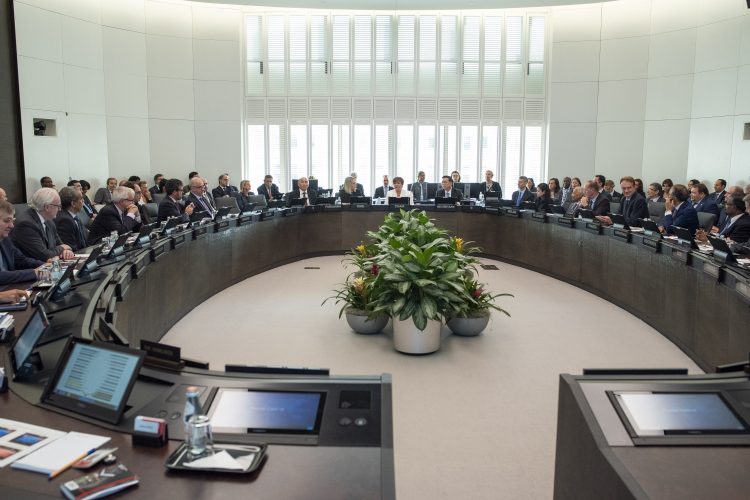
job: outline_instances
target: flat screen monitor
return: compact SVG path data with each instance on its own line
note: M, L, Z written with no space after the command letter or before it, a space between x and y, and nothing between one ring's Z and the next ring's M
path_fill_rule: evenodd
M36 346L49 324L43 308L38 307L25 325L23 329L16 339L10 352L10 357L15 379L22 379L33 373L35 369L30 359L33 352Z
M104 245L101 244L92 250L88 257L82 265L76 277L77 278L84 278L89 276L99 268L98 262L98 258L101 254Z
M409 206L410 202L411 201L409 197L394 197L390 196L389 195L388 200L389 205L404 205Z
M64 409L113 424L117 424L125 410L126 403L139 372L145 352L115 345L71 336L61 356L54 375L46 387L42 397L42 402Z
M454 205L458 203L458 199L453 197L449 198L443 197L435 197L435 205Z
M642 226L645 231L648 231L656 234L660 234L658 226L653 220L649 219L640 219L641 223Z
M63 298L70 289L71 287L71 280L75 269L79 261L78 259L74 262L69 264L59 279L47 293L46 300L57 301Z
M129 231L120 235L119 235L117 239L108 253L106 257L109 259L112 259L124 253L124 248L130 236L131 232Z
M630 229L624 216L620 214L610 213L609 216L613 223L614 227L626 229Z
M585 220L594 220L594 214L592 210L586 209L580 209L579 212L580 217Z
M292 434L315 435L319 433L326 396L325 392L269 391L264 391L248 389L222 388L216 394L209 413L214 431L221 434Z
M689 229L677 226L671 226L671 229L674 235L677 236L679 242L685 245L688 245L692 248L698 248Z
M372 199L371 197L363 196L351 196L350 200L350 204L367 204L367 205L371 204Z
M232 208L233 207L221 207L217 209L213 220L217 221L224 218L225 217L229 214Z
M607 393L631 436L635 438L652 436L687 435L709 435L748 434L750 430L747 424L727 402L720 392L660 392L638 391L608 391Z
M290 206L305 206L307 203L308 199L306 198L292 198L290 202Z

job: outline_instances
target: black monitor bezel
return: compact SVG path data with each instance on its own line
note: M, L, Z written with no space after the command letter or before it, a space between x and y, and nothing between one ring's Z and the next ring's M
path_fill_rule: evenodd
M15 339L9 351L9 355L12 369L14 374L14 378L19 378L19 375L23 375L23 366L33 354L38 343L44 335L45 331L49 328L49 322L44 309L42 306L37 306L36 310L32 314L17 337ZM17 346L27 333L28 328L33 319L36 315L40 315L44 326L38 336L33 343L31 349L25 359L18 361L16 353L16 348Z
M91 274L99 268L98 259L103 249L104 245L103 243L94 248L89 255L80 268L78 273L76 277L84 278Z
M54 302L62 299L69 291L72 285L72 277L75 269L80 259L76 259L73 263L69 264L62 275L48 291L45 296L45 302L49 301Z

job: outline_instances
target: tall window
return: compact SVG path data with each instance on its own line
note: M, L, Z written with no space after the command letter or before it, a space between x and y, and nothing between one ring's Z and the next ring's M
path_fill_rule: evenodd
M428 181L438 182L441 176L458 169L464 182L481 182L485 170L492 170L509 195L519 175L525 174L541 181L546 174L546 75L547 17L543 8L528 14L520 10L425 12L309 11L275 9L267 13L256 11L245 17L245 162L243 175L257 186L269 172L283 190L291 189L291 181L303 175L315 175L321 188L336 190L353 170L369 195L385 175L399 175L412 184L418 171L425 171Z

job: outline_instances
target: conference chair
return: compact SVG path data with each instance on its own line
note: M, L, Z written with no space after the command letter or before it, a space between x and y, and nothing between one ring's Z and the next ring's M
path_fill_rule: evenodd
M266 207L267 205L266 201L266 197L263 195L250 195L252 196L248 196L248 200L252 203L254 203L256 209L262 209Z
M619 202L611 202L610 205L610 213L617 214L619 210L620 204Z
M157 206L165 199L166 195L165 193L157 193L152 195L153 201Z
M217 210L226 207L230 208L229 214L239 214L240 212L238 204L236 198L229 196L223 196L215 199L216 205Z
M698 212L699 227L708 233L710 231L714 224L716 217L714 214L706 212Z
M664 202L655 202L649 201L648 204L649 216L655 223L659 224L664 216L665 210Z
M146 210L148 215L155 221L158 216L158 204L154 202L150 203L146 203Z

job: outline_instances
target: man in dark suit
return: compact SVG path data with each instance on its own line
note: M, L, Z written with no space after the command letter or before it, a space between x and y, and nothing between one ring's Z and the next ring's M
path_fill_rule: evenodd
M297 199L306 199L305 206L315 205L317 197L317 191L309 187L309 181L307 177L300 177L297 182L297 188L289 193L287 195L286 202L286 206L289 207L292 205L292 200Z
M487 192L497 193L498 198L502 198L502 191L501 187L499 183L493 180L494 174L491 170L485 170L485 182L481 186L480 192L485 196Z
M615 202L619 203L624 194L616 191L614 181L610 179L607 179L604 184L603 193L607 194L611 202Z
M605 176L601 174L595 175L593 180L597 187L597 191L601 194L608 198L611 203L612 200L612 194L604 188L607 180Z
M133 189L125 186L118 186L112 193L112 202L101 209L98 216L91 225L88 241L88 245L94 245L99 243L104 237L109 236L114 230L119 235L125 234L132 231L139 231L141 224L141 220L137 204L134 203L135 199L135 194Z
M601 194L598 189L598 184L593 181L588 181L584 187L584 196L580 202L580 207L593 211L594 216L604 216L610 213L610 201L605 194Z
M621 178L620 185L622 192L622 196L618 210L618 214L624 217L628 226L633 227L639 227L641 223L640 219L649 218L649 213L647 203L645 199L637 194L635 187L635 181L633 177L628 176ZM608 216L597 216L597 219L603 223L609 225L613 224L612 219Z
M662 233L671 234L673 226L685 228L689 230L692 238L699 226L697 212L692 206L689 201L689 195L686 186L679 184L675 184L672 188L665 202L665 215L661 222L659 228Z
M712 213L718 220L720 210L718 206L710 196L709 198L708 188L702 183L694 184L690 191L691 203L694 209L698 212Z
M164 178L163 174L156 174L154 177L154 186L152 186L149 190L149 191L152 195L160 193L160 183L163 178Z
M31 208L20 213L17 218L11 236L15 244L26 256L38 260L45 260L58 256L67 261L75 257L69 245L63 243L58 235L54 220L61 207L59 194L53 188L41 188L33 194L30 202Z
M24 255L14 244L9 235L14 226L13 213L13 206L8 202L3 199L0 203L0 285L28 281L35 281L37 277L34 269L44 264L43 261L32 259Z
M727 196L725 199L725 208L727 217L725 222L717 234L730 240L737 243L743 243L750 240L750 214L746 213L747 208L746 204L742 197L738 196ZM705 232L699 231L696 238L702 241L707 241L707 237Z
M263 183L258 189L258 195L262 195L266 197L267 203L273 201L281 199L282 196L278 188L278 186L273 183L273 176L269 175L265 175Z
M532 192L527 189L528 182L528 178L525 176L520 176L517 182L518 190L513 192L511 199L514 207L521 207L523 203L529 201L533 201L535 196Z
M83 205L83 198L81 193L72 187L65 187L60 190L61 209L57 215L55 221L59 236L62 242L70 246L73 251L78 251L87 246L86 241L86 231L82 223L78 217Z
M107 178L107 183L106 187L102 187L97 190L94 196L94 204L105 204L111 202L111 197L112 193L117 186L117 179L113 177Z
M212 190L212 194L214 198L219 198L225 196L234 196L239 192L237 187L233 186L229 184L230 179L228 174L225 173L218 177L219 186Z
M436 194L436 198L453 198L459 200L459 201L463 199L463 193L458 189L453 187L453 179L449 176L442 176L441 183L442 187L438 189Z
M121 185L128 187L134 191L134 204L137 206L141 224L151 224L151 217L148 213L146 206L142 199L142 190L140 185L138 182L126 181Z
M194 176L190 181L189 188L189 192L184 201L186 205L191 203L195 206L196 210L206 212L206 217L212 217L215 215L216 211L210 200L206 195L206 189L204 189L204 179L198 176Z
M429 187L427 182L425 181L426 175L424 171L419 171L417 175L417 182L413 183L411 187L411 191L413 194L415 201L424 201L429 199L432 197L429 191Z
M648 188L647 195L647 201L654 202L663 203L665 200L663 193L662 187L660 183L651 183Z
M711 199L713 200L716 205L722 205L724 201L724 198L727 193L726 188L727 183L726 180L720 178L715 181L714 186L715 192L710 195Z
M566 201L562 206L566 209L565 217L574 218L576 217L580 208L580 201L583 196L583 187L577 186L571 189L570 200Z
M182 182L178 179L173 178L168 180L165 185L165 189L167 195L158 206L158 210L157 221L161 223L172 217L176 217L180 218L180 223L188 222L190 216L195 208L193 204L189 204L185 205L180 201L183 196L183 189Z
M81 190L83 197L83 209L88 216L89 220L89 224L95 218L98 213L97 209L93 205L90 199L88 198L87 193L91 188L90 184L86 180L82 179L78 182L80 182Z
M383 175L383 185L377 188L374 193L374 198L386 198L386 192L391 190L394 188L389 185L389 179L388 175Z

